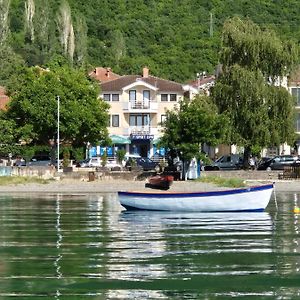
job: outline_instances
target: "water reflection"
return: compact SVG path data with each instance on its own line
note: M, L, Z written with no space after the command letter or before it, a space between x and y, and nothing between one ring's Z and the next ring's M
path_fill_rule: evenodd
M187 299L243 297L272 298L287 298L298 295L300 278L299 271L299 215L293 213L294 206L298 204L298 194L288 193L283 194L277 193L277 209L273 200L267 212L259 213L183 213L161 212L129 212L123 211L114 194L64 195L22 197L0 196L0 252L2 260L0 264L0 297L41 297L60 299L90 298L97 299Z
M60 208L60 195L57 195L56 198L56 210L55 208L56 216L56 225L55 227L57 231L57 236L56 247L58 251L58 253L57 257L54 262L54 266L56 270L56 275L59 280L62 276L63 275L61 271L60 261L62 258L62 256L60 252L60 249L63 237L61 231L61 226L60 221L61 217ZM59 289L58 291L57 289L56 292L55 299L59 299L60 293Z

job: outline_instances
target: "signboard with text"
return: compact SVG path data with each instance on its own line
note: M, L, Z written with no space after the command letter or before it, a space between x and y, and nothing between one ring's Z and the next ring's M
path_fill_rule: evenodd
M130 138L132 139L130 140L152 140L154 139L154 135L151 135L147 134L143 135L131 134Z

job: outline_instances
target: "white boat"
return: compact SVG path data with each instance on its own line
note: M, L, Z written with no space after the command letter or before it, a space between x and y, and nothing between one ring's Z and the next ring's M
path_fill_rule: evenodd
M264 211L270 200L274 186L274 184L268 184L266 185L256 186L244 188L218 191L181 193L163 192L142 192L118 191L118 197L121 205L128 210L145 210L168 211L186 211L209 212L232 212L245 211L249 212L256 211Z

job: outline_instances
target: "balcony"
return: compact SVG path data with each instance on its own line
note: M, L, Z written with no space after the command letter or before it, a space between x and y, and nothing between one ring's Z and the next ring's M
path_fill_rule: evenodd
M128 135L128 136L132 134L137 135L157 135L158 133L158 129L157 127L145 126L131 126L128 128L124 128L124 135Z
M123 105L123 110L129 112L144 112L142 113L150 112L154 113L157 112L158 106L157 102L147 101L142 101L134 100L136 101L124 102Z

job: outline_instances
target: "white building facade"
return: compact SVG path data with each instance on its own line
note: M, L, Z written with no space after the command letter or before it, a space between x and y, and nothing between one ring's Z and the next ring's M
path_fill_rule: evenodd
M158 152L164 156L164 149L158 149L157 144L162 134L160 123L164 121L167 110L171 110L186 96L190 98L194 95L194 89L189 86L184 86L179 83L163 79L149 75L149 69L145 67L142 75L125 75L115 79L101 83L101 93L100 97L110 104L110 108L109 112L110 118L110 123L108 129L110 135L121 137L129 141L125 145L115 144L116 148L125 148L127 154L138 154L144 157L151 157Z

